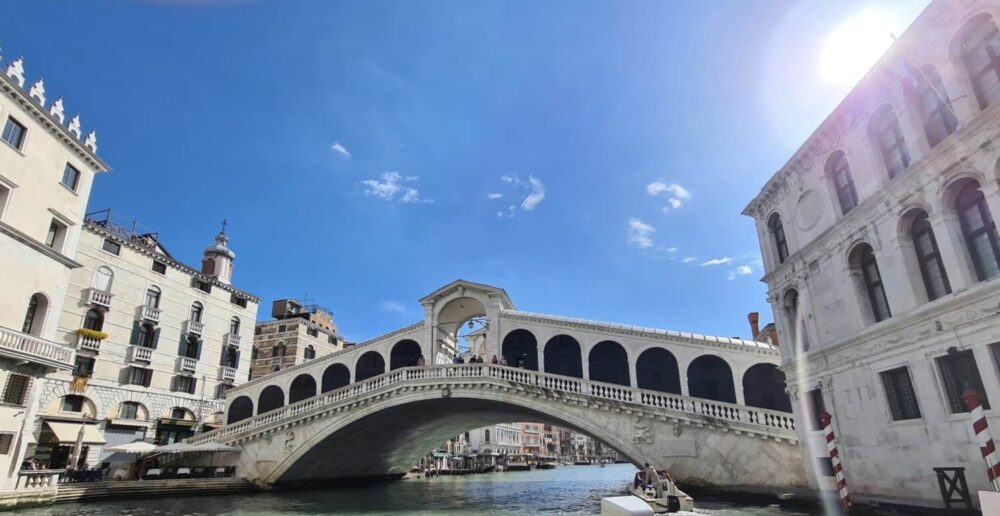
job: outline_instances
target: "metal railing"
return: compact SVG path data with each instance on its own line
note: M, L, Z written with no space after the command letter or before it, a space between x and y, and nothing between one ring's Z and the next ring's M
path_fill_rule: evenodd
M184 322L183 332L196 335L202 335L204 325L202 322L191 319L189 319Z
M60 362L72 366L74 362L75 350L69 347L9 329L0 326L0 348L6 349L43 359Z
M456 379L466 384L471 380L480 379L484 383L497 381L586 396L594 399L641 406L701 417L709 417L733 423L741 423L764 433L795 440L795 423L792 414L784 412L599 382L517 368L487 364L464 364L460 365L440 365L402 368L268 412L253 417L198 436L190 442L224 440L263 427L301 417L321 409L326 410L336 405L356 402L368 394L403 382L436 384L453 383Z
M155 307L144 305L140 305L137 309L137 316L139 320L147 321L155 323L159 323L160 319L161 310Z
M113 294L103 290L93 287L87 289L88 293L87 294L88 303L102 307L106 309L110 309L110 305L113 297Z

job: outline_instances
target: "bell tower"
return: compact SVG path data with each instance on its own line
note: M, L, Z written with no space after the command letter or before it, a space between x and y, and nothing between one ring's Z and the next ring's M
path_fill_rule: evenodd
M205 248L202 261L202 273L214 276L221 282L225 284L231 284L233 268L233 263L235 259L235 253L228 248L228 237L225 233L227 222L223 219L221 231L215 237L215 243Z

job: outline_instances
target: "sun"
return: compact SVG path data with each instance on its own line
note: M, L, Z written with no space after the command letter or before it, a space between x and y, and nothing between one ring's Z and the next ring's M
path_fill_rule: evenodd
M818 68L819 75L822 80L833 86L854 86L888 49L893 41L891 33L895 25L895 20L889 13L876 9L867 9L845 20L831 31L825 42L819 55Z

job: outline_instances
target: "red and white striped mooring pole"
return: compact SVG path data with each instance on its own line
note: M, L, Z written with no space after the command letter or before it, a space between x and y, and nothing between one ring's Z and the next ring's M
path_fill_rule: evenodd
M966 408L969 413L976 441L979 445L982 456L986 465L986 471L993 491L1000 491L1000 464L994 442L989 431L988 423L982 408L980 395L974 389L966 389L962 395Z
M837 484L838 493L842 503L845 508L851 508L851 501L836 441L832 426L832 417L827 411L823 410L819 415L820 421L822 423L829 453Z

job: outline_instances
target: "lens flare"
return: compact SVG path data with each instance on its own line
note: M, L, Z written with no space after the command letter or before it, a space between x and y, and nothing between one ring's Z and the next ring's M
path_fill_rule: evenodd
M818 70L821 79L834 86L854 86L888 49L893 42L892 33L897 24L894 18L887 12L875 9L867 9L845 20L832 31L827 38L819 55Z

